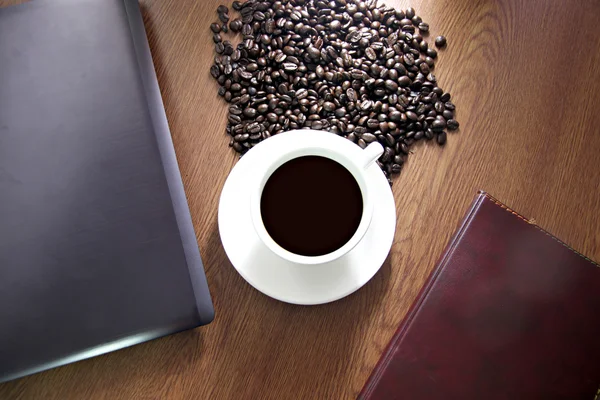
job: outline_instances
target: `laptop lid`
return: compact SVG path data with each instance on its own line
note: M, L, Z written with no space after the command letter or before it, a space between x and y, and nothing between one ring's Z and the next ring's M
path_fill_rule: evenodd
M139 7L136 0L37 0L0 10L0 382L211 322L213 309L153 66Z

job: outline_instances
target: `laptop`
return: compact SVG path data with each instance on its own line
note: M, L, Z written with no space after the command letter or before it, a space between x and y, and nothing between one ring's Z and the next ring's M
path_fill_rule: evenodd
M28 3L0 9L0 383L19 377L209 323L213 318L214 312L160 94L139 6L136 0L34 0Z

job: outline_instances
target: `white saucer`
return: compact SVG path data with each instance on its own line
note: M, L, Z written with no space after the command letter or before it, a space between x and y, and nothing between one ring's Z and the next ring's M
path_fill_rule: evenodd
M377 165L373 164L367 171L368 178L373 184L374 211L371 224L362 240L350 251L339 259L320 265L299 265L283 259L270 251L258 237L253 224L250 211L250 199L251 191L248 184L253 173L253 166L259 164L262 157L270 151L270 140L265 140L246 153L235 166L228 177L221 194L218 216L219 231L226 254L235 268L248 283L261 292L275 299L293 304L312 305L332 302L353 293L369 281L381 267L387 256L393 243L396 221L395 203L390 187L383 173Z

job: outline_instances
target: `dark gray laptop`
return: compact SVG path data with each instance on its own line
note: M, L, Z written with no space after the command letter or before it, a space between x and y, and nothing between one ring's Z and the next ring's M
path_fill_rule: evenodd
M89 357L211 322L213 309L156 78L137 0L35 0L26 4L0 9L0 382Z

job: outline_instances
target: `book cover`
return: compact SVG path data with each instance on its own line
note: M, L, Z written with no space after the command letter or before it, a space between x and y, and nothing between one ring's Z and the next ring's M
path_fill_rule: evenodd
M448 247L382 356L359 396L362 400L381 399L463 399L597 399L600 386L600 266L486 193L480 192Z

